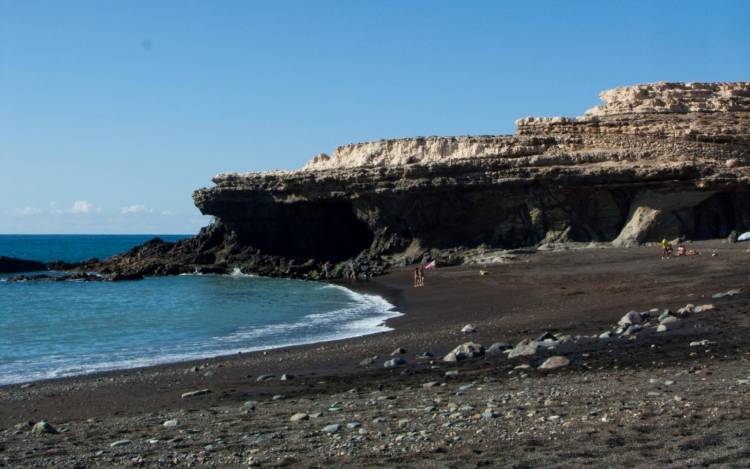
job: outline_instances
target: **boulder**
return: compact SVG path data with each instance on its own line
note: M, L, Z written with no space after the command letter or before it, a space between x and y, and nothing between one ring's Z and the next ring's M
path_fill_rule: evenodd
M502 342L497 342L499 343L494 343L485 351L485 355L490 356L503 356L505 351L513 348L514 347L510 344Z
M539 367L539 369L544 370L552 370L564 367L569 365L570 361L567 357L563 356L552 356L545 360Z
M31 430L31 433L36 434L59 434L58 430L51 425L47 421L43 420L34 425Z
M618 325L622 327L626 327L635 324L639 324L643 321L639 312L633 311L629 311L618 321Z
M468 358L472 358L484 355L484 348L482 345L471 342L466 342L456 347L447 354L442 360L446 362L454 362Z
M542 347L542 346L539 342L527 339L525 339L520 342L512 349L508 355L508 358L514 358L519 357L532 356L536 354Z

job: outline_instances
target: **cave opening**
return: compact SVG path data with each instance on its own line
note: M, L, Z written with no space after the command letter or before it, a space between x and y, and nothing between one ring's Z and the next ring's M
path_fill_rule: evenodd
M367 224L357 218L352 203L345 201L306 202L276 203L266 207L263 213L255 212L246 221L236 228L242 242L258 249L264 254L277 255L304 262L310 259L335 262L354 257L371 246L374 238L373 234Z

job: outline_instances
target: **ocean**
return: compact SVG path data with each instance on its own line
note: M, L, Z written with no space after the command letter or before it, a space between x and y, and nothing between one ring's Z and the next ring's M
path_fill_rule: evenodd
M151 278L132 282L6 282L7 275L0 275L0 385L203 358L353 337L390 330L383 321L399 315L387 301L378 296L358 293L343 287L318 282L254 277L236 270L232 275L187 275ZM0 255L47 261L54 260L77 261L95 257L104 258L140 244L154 236L100 236L96 235L24 236L0 235ZM158 236L172 242L181 236Z

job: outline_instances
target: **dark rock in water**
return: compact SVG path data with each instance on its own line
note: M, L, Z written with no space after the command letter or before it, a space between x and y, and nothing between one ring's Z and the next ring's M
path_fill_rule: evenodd
M134 273L115 273L110 276L109 280L114 282L121 281L126 281L141 280L144 278L142 274L133 272Z
M0 273L14 273L23 272L46 271L47 269L46 264L40 262L15 258L0 256Z
M94 273L79 272L56 275L46 274L24 275L19 275L7 278L6 281L11 282L45 281L56 282L72 281L85 282L109 282L139 280L144 279L143 275L136 273L121 274L117 273L107 276Z

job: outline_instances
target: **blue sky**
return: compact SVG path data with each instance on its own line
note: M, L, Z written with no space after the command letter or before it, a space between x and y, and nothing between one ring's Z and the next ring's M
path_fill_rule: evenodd
M0 233L192 233L207 222L192 205L191 191L211 184L210 177L219 172L299 168L317 152L331 152L337 145L374 139L424 135L512 134L514 119L529 115L577 115L598 102L598 91L616 86L653 81L734 81L750 79L750 1L527 1L523 2L385 1L68 1L0 0Z

